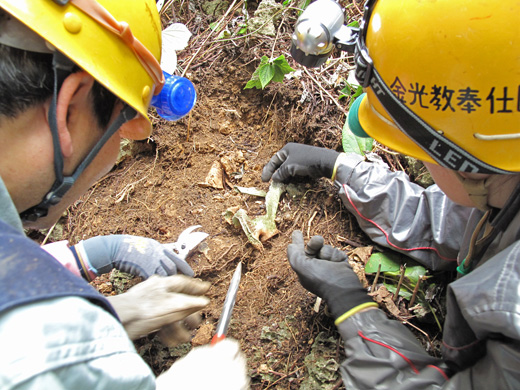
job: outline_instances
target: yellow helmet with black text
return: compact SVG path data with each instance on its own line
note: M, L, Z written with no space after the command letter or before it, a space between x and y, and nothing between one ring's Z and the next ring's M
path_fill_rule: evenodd
M98 82L138 112L136 118L124 124L119 131L123 137L135 139L145 139L151 134L151 124L147 114L152 96L160 91L164 82L164 77L160 67L161 49L161 24L155 1L151 0L127 0L123 2L114 0L0 0L0 7L29 29L43 39L44 44L35 43L36 50L52 52L57 50L95 78ZM18 47L23 49L25 37L6 37L6 39L18 39L21 43ZM36 41L33 36L27 41Z
M520 31L520 2L511 0L490 3L482 0L448 0L426 1L392 0L368 0L356 52L356 75L365 88L366 94L353 105L352 113L366 133L381 143L403 154L460 171L491 173L505 173L520 172Z

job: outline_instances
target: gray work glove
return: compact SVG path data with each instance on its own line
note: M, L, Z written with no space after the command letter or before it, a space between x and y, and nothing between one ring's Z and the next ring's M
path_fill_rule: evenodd
M210 288L210 283L182 275L176 275L165 277L155 275L133 287L123 294L107 297L118 315L130 338L134 340L159 330L162 341L170 347L190 340L191 336L188 329L197 326L198 317L195 313L209 304L209 299L203 295Z
M169 370L157 377L156 384L157 390L185 389L196 390L218 389L235 390L245 390L249 389L249 378L247 375L247 369L246 360L240 349L239 343L231 339L227 338L215 344L196 347L185 356L174 363Z
M94 237L80 242L71 248L76 257L81 274L90 280L89 274L99 275L108 272L114 268L145 279L155 274L165 276L181 273L188 276L193 276L194 272L186 261L177 256L171 249L155 240L143 237L127 235L109 235Z
M347 255L342 251L329 245L324 245L324 239L320 236L313 236L305 248L302 232L297 230L292 233L292 242L288 247L287 252L290 265L297 274L300 282L304 288L325 300L334 318L337 319L350 310L364 303L372 302L366 291L362 286L357 276L353 271L347 261Z
M333 174L335 163L340 153L330 149L294 143L289 143L276 153L264 167L262 173L261 178L263 182L268 182L271 178L275 181L280 182L285 182L295 176L315 178L325 177L331 179Z

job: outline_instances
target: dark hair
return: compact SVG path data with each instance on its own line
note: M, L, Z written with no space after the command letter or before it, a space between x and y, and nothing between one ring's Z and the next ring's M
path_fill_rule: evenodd
M43 102L52 96L53 90L54 76L52 66L52 54L39 53L26 51L0 44L0 117L14 118L30 107ZM94 113L100 126L104 129L108 124L111 115L118 98L95 80L91 93L93 100ZM74 71L80 71L79 66Z

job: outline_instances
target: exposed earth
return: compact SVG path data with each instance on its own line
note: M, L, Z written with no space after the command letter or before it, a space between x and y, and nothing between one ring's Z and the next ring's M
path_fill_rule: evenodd
M178 53L178 67L195 85L198 96L197 104L188 116L176 122L163 121L153 110L149 113L154 119L154 131L150 140L125 144L126 153L112 171L71 207L49 235L48 240L67 239L72 243L97 235L128 234L150 237L162 242L173 242L184 229L197 224L210 236L187 258L197 277L212 282L208 295L212 302L202 313L204 322L194 332L192 342L173 349L163 346L155 335L136 341L136 348L157 374L162 372L194 345L208 344L215 328L232 274L239 262L243 263L243 272L228 336L239 340L246 356L253 389L343 389L337 365L344 359L342 343L323 303L315 308L317 298L301 287L286 258L286 248L295 229L303 231L306 239L315 234L323 235L327 242L352 254L354 250L372 250L371 243L359 229L355 220L342 205L331 182L326 179L297 183L301 195L291 196L286 192L281 196L276 217L277 234L262 243L262 248L255 248L248 240L243 230L227 222L223 214L230 208L243 208L252 219L265 213L265 198L238 192L235 186L268 190L269 184L260 181L261 170L273 154L290 141L298 142L341 150L341 133L350 97L339 99L350 62L336 53L329 65L317 70L305 70L289 56L290 35L298 13L286 5L275 18L275 35L235 35L237 17L242 15L243 2L225 3L208 15L206 4L197 2L176 2L162 14L165 26L173 22L184 23L193 34L188 47ZM264 90L244 88L264 55L274 59L282 54L300 74L281 83L270 83ZM104 275L94 283L106 295L121 292L117 275ZM232 40L217 41L218 32L208 28L209 24L220 20L230 31ZM215 188L208 175L214 163L223 169L223 188ZM355 20L360 18L362 6L350 4L346 10ZM247 2L247 11L251 18L259 4ZM399 160L393 156L387 160L396 165ZM423 337L434 341L437 334ZM121 289L140 281L135 279Z

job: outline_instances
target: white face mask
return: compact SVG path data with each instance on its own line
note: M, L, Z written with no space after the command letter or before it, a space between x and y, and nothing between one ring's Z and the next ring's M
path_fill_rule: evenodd
M55 51L55 48L41 37L15 18L6 13L0 16L0 43L12 47L27 51L45 53L51 53Z

